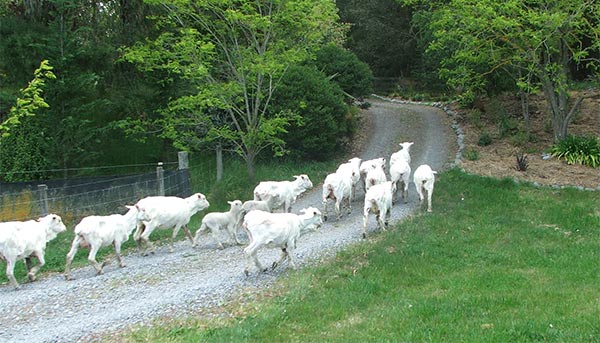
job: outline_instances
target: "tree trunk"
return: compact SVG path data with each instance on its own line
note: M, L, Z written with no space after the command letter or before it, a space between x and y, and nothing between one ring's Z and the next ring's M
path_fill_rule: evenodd
M245 159L247 167L248 176L251 181L255 181L256 178L255 161L256 154L253 152L247 152Z
M216 148L216 180L219 181L222 179L223 173L223 152L222 145L219 143Z
M528 140L531 133L531 122L529 112L529 93L524 91L520 91L519 93L521 104L523 119L524 119L526 132L528 138Z

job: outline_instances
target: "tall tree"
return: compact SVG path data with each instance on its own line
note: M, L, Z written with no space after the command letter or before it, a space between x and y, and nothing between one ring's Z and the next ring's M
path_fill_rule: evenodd
M192 123L208 123L207 140L222 139L230 143L232 150L245 159L250 179L255 177L255 159L260 152L269 148L279 155L283 152L284 141L279 137L296 117L286 112L270 113L269 108L273 93L288 67L307 58L325 41L340 39L342 31L337 23L337 9L333 0L269 0L175 1L145 0L150 4L161 6L166 14L161 23L172 28L149 44L136 46L124 57L128 60L135 62L146 70L167 70L177 77L188 79L196 89L191 93L173 100L166 111L170 113L188 113L186 116L164 116L164 126L178 129L165 132L174 132L190 129L189 118L195 118ZM215 125L215 119L210 117L216 107L228 115L223 125Z
M556 142L566 137L568 126L575 114L581 99L570 100L568 90L570 69L573 65L597 70L600 62L597 58L600 46L600 3L590 0L576 0L566 1L510 0L498 2L491 0L451 0L447 4L439 3L431 22L434 38L429 47L429 51L444 52L440 73L452 84L467 90L479 90L485 87L491 75L500 69L512 76L519 87L526 92L541 88L545 96L553 125L554 138Z

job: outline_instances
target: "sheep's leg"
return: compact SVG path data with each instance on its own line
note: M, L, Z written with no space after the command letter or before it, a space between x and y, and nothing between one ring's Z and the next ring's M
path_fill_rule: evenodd
M253 263L258 269L258 270L263 272L267 270L267 269L263 267L260 263L256 254L256 250L260 247L251 242L251 244L244 249L244 253L248 256L248 260L247 265L244 271L245 275L247 276L249 275L249 271Z
M274 270L277 266L282 264L289 256L286 247L283 247L280 259L278 261L274 261L272 265L272 269Z
M37 265L32 268L31 269L28 273L28 277L30 281L35 281L36 279L36 274L40 269L42 267L45 265L45 261L43 252L37 251L34 254L38 260L39 262Z
M150 253L154 254L155 252L155 248L152 242L150 242L149 237L152 232L155 229L152 227L148 227L146 226L143 232L140 236L140 244L144 247L142 251L142 256L146 256Z
M218 228L210 228L211 234L214 240L216 241L219 248L219 249L223 250L224 248L224 246L222 242L220 241L218 233Z
M408 199L409 183L410 182L406 181L404 183L404 190L403 195L404 203L408 203Z
M432 198L433 188L427 192L428 207L427 211L430 212L432 212Z
M121 254L121 242L120 242L116 240L113 243L115 249L115 253L119 266L119 267L123 268L127 265L123 262Z
M293 253L293 249L289 247L288 248L286 251L287 256L289 260L290 267L295 270L296 268L296 266L295 257Z
M367 238L367 234L366 230L368 219L368 212L364 214L363 219L362 234L362 238L365 239Z
M76 235L72 243L71 248L66 257L65 271L64 274L66 280L73 280L73 279L70 273L71 264L77 252L79 247L82 240L82 238L78 235Z
M187 225L183 225L182 228L187 238L191 241L193 247L194 245L195 247L195 241L192 235L191 234L190 230L188 229Z
M240 245L244 244L238 239L237 233L237 229L235 225L234 223L234 225L229 225L228 230L228 231L232 239L235 241L237 245Z
M20 287L15 277L14 276L14 270L15 262L13 259L7 258L6 261L7 262L6 269L6 273L7 277L10 281L10 283L13 287L15 289L19 289Z
M323 207L323 220L326 221L327 221L328 215L328 198L323 198L323 203L322 201Z
M25 263L28 273L30 272L33 266L32 258L33 257L29 256L25 258Z
M336 216L336 220L338 220L339 221L341 217L341 199L337 198L336 197L335 208Z
M88 256L88 261L91 266L96 270L97 274L98 275L104 274L103 273L103 265L97 262L96 259L96 255L99 249L99 246L95 246L91 245L90 252Z

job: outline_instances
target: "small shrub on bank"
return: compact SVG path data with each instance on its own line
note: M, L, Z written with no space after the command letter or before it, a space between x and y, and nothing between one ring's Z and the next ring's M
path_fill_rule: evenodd
M569 135L563 140L552 146L550 152L553 157L565 160L569 164L581 163L580 164L596 168L600 165L600 146L597 137L584 135L580 136Z
M493 141L491 136L489 133L485 132L480 135L478 140L477 145L482 146L486 146L491 145Z
M465 150L464 155L465 158L470 161L477 161L479 158L479 152L475 149L471 149Z

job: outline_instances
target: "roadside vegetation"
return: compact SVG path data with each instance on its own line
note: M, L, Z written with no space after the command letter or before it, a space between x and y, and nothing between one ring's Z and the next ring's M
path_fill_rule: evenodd
M600 309L597 288L600 276L598 231L599 217L597 205L600 194L572 189L539 188L505 179L500 180L470 175L457 170L451 170L440 175L436 185L435 208L433 214L419 214L398 224L389 232L376 235L368 241L356 244L334 258L290 274L267 293L243 295L227 307L233 317L208 320L204 318L165 319L148 328L134 330L121 338L128 342L283 342L383 342L540 342L592 342L600 339L600 328L597 324Z

